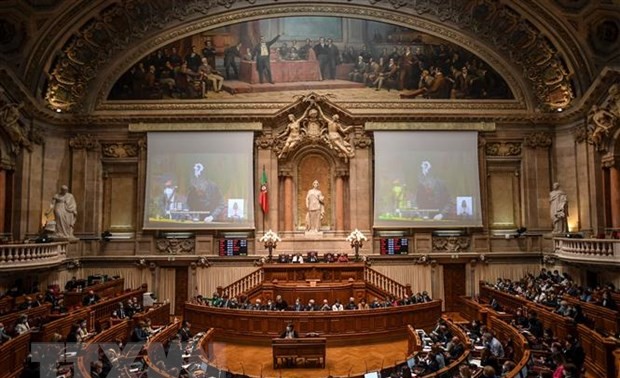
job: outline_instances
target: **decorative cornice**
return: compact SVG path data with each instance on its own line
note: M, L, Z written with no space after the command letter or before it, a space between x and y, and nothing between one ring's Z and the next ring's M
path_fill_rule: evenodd
M101 143L102 150L102 154L104 158L120 159L127 158L134 158L138 156L140 148L137 143L125 143L120 142L116 143Z
M438 237L434 236L432 239L432 250L436 251L460 252L469 250L471 239L470 241L470 237L457 237L453 236L447 237Z
M98 150L100 146L98 141L93 135L89 134L79 134L69 140L69 145L72 149L77 150L83 149L91 151Z
M191 238L185 238L181 239L173 238L161 238L157 239L155 245L158 252L172 255L181 254L193 254L195 250L195 239Z
M522 148L522 144L519 142L493 142L487 141L485 146L486 150L486 155L490 157L516 157L521 156Z
M525 140L525 145L530 148L548 148L552 145L553 135L548 132L538 131L540 132L529 133L531 134L526 135Z

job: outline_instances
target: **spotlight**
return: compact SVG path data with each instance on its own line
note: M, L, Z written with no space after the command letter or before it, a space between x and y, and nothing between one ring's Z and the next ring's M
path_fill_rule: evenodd
M58 108L56 110L57 113L61 113L62 111L62 109Z

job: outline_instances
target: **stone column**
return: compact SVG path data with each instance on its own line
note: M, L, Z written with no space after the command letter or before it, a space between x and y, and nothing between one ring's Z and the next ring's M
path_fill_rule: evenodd
M345 223L345 185L346 171L337 171L336 174L336 181L335 185L336 189L335 208L335 215L336 219L335 226L336 231L344 231Z
M293 222L293 205L294 201L293 190L293 178L290 172L281 172L284 182L284 201L283 205L284 209L284 220L283 229L285 232L292 231L294 227Z
M611 213L611 224L612 228L616 229L620 229L620 169L618 168L618 164L614 161L608 161L604 162L604 166L609 168L609 193Z

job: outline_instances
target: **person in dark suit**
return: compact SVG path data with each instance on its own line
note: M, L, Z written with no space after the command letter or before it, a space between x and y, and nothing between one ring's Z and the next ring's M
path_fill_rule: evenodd
M280 34L279 34L271 40L266 43L264 36L261 36L259 44L256 45L252 54L252 58L256 60L260 83L264 83L265 78L269 83L274 84L272 77L270 66L270 49L273 44L280 38Z
M294 330L294 326L292 323L288 323L290 324L287 324L286 329L280 334L280 338L288 338L286 339L298 338L299 336L296 330Z
M181 340L181 342L186 342L190 340L193 336L191 333L190 329L191 325L188 321L183 321L182 326L178 333Z
M146 323L142 321L139 321L137 325L133 329L131 337L131 341L136 342L143 342L147 341L148 337L148 333L145 331Z
M617 304L608 291L604 291L602 295L602 299L601 300L600 305L606 308L614 310L617 310Z
M88 291L88 295L84 297L82 302L83 306L89 306L95 304L99 302L100 298L97 294L95 294L93 290Z
M3 323L0 323L0 344L4 343L6 341L10 340L11 338L6 332Z
M330 78L329 75L329 47L325 42L325 38L321 37L318 44L315 45L313 49L315 54L318 61L321 74L321 80L325 80Z

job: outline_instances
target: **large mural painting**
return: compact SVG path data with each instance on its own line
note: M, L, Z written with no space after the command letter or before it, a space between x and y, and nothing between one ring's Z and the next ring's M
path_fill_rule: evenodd
M513 95L503 78L492 68L475 54L445 40L414 30L379 22L337 17L286 17L240 23L196 34L171 43L153 52L141 60L119 78L108 95L110 100L230 99L237 95L265 100L279 92L302 90L328 90L354 94L368 99L379 98L385 100L428 99L459 100L512 99Z

